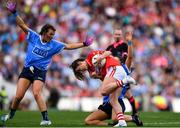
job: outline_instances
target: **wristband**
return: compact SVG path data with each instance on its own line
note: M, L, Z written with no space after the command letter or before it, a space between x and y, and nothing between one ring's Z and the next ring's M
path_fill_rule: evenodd
M132 45L132 42L130 41L128 41L128 45Z

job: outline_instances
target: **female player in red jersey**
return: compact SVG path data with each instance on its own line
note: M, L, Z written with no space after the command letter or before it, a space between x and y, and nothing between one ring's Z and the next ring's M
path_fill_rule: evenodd
M125 38L126 42L123 42L122 38L121 40L122 35L122 31L118 29L115 29L114 34L114 39L116 43L114 43L108 47L107 51L111 51L111 52L114 57L119 57L116 59L119 59L121 63L127 74L129 74L129 69L131 65L133 56L133 45L129 42L132 42L132 32L126 32L125 34ZM84 120L86 125L107 126L113 126L117 124L118 123L113 109L110 103L109 102L109 96L104 96L103 98L103 102L98 108L98 109L89 114ZM131 115L133 116L128 115L124 115L125 121L130 122L134 122L137 126L141 126L143 125L142 122L137 115ZM127 86L129 89L130 85L128 84L127 84L123 87L122 91L119 96L119 103L121 106L124 113L125 110L125 106L123 101L124 95L125 97L127 90ZM113 124L111 121L110 123L104 121L108 119L112 119L113 120ZM128 69L127 67L128 65ZM124 54L125 53L127 54Z
M118 120L118 125L121 126L127 126L122 110L122 108L119 103L118 100L119 95L122 88L124 84L130 83L131 84L136 84L136 82L132 77L128 76L118 60L111 56L111 52L107 51L100 51L96 50L98 51L93 51L89 53L86 59L78 59L73 62L70 67L72 68L75 75L77 79L82 80L85 78L84 74L87 70L89 72L90 76L90 77L95 78L101 79L102 80L102 84L100 88L100 91L103 96L108 95L109 95L110 103L112 106L115 112L116 116ZM93 57L97 55L99 55L98 59L97 60L97 64L92 63ZM106 60L104 64L100 63L105 59Z
M131 68L133 58L133 54L131 49L128 49L132 47L132 33L126 32L125 34L125 38L126 42L123 41L123 34L121 29L120 28L116 28L114 31L113 35L114 41L111 45L108 46L106 50L109 51L111 51L112 55L118 59L120 59L119 60L124 68L128 71L128 75L130 73L129 71ZM127 84L127 85L123 87L121 96L122 95L125 96L129 101L131 105L132 109L132 116L135 121L137 126L143 126L143 122L140 119L138 115L139 115L135 105L135 99L131 91L131 88L129 84Z

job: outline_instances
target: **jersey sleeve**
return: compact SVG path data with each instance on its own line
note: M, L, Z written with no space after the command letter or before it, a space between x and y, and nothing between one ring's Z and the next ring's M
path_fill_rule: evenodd
M63 49L65 48L66 44L62 42L56 41L55 40L56 44L55 53L58 54L60 54Z
M39 37L39 34L34 31L30 29L28 30L28 34L26 38L28 40L28 44L30 41L30 43L34 43L36 38Z

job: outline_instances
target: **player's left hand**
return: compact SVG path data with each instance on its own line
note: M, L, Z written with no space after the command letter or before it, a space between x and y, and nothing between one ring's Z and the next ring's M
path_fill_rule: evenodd
M129 31L125 33L125 39L127 42L132 41L133 35L134 34L130 31Z
M90 37L86 37L86 40L83 42L84 46L89 46L93 43L94 39L95 38Z
M11 13L15 13L16 11L16 2L14 2L9 0L6 5L7 8Z

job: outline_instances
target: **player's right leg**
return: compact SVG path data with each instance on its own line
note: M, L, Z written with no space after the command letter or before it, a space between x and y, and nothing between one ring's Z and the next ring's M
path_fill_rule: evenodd
M30 81L28 79L24 78L20 78L18 81L17 87L16 94L11 105L10 113L2 116L1 119L1 120L5 122L6 121L9 119L12 119L13 118L18 107L20 102L24 96L25 94L25 93L29 87L30 85Z
M116 117L118 121L118 124L115 126L127 126L127 124L125 120L123 111L121 105L120 106L118 98L121 91L121 88L116 89L113 93L110 94L110 104L112 105L114 112L115 110Z

